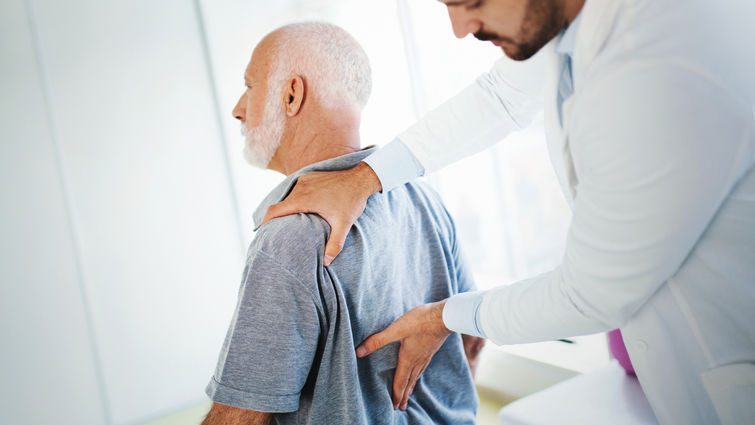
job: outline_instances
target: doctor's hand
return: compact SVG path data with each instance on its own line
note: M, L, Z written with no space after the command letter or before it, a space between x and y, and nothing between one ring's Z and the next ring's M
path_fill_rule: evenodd
M409 397L412 393L417 381L430 362L433 356L452 332L445 327L442 318L442 313L446 300L439 302L421 305L407 312L384 330L369 337L356 348L357 357L364 357L395 341L401 341L398 358L398 362L393 383L393 401L394 409L399 408L406 410Z
M328 266L341 251L350 228L363 212L368 198L374 193L380 191L382 187L376 174L366 163L360 162L357 166L346 170L326 172L310 172L300 177L288 197L282 201L269 207L262 222L264 224L274 218L299 213L316 213L329 223L331 229L330 235L325 247L324 258L324 265Z

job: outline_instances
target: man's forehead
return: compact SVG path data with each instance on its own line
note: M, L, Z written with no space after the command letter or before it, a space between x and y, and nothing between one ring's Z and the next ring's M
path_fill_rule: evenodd
M271 59L270 54L271 46L270 42L272 38L270 34L260 41L254 50L245 70L244 76L245 80L253 79L255 74L260 72L260 68L264 68L266 70Z
M246 67L244 72L244 76L245 80L250 81L248 80L253 80L255 75L259 73L259 68L263 60L258 53L256 48Z
M254 60L254 58L250 59L249 58L249 62L246 64L246 68L244 68L244 78L248 79L252 78L253 70L254 69L252 65Z
M250 59L250 61L245 69L244 74L244 79L248 81L252 79L252 70L251 65L252 67L252 62Z

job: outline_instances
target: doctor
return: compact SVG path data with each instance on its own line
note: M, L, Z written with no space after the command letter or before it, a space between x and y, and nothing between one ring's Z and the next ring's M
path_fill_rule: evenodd
M389 189L495 144L509 133L526 126L543 107L550 158L573 213L562 264L550 272L507 286L452 298L412 309L385 330L365 340L356 353L364 356L393 341L402 341L393 394L405 404L413 386L437 348L451 331L486 337L498 344L530 343L621 328L635 370L660 424L755 424L755 86L755 6L743 0L444 0L457 38L470 34L501 47L506 56L489 72L353 169L328 173L312 173L301 178L288 199L270 208L265 219L298 212L317 212L330 223L332 230L326 249L326 265L338 254L352 225L372 193Z

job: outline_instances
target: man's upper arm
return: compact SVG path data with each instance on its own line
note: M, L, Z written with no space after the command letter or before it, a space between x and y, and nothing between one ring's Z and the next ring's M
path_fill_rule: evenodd
M269 425L272 421L272 414L267 412L262 412L224 405L218 403L214 403L201 425Z
M316 283L305 284L301 275L287 266L289 259L300 264L307 260L298 253L287 253L279 251L268 253L263 248L271 245L266 242L255 246L256 238L250 251L250 256L235 312L220 354L216 371L206 390L212 401L247 409L271 412L290 412L298 409L300 395L311 369L319 341L320 308L312 291ZM270 243L302 249L303 243L297 244L283 238L272 237ZM293 215L292 218L277 219L288 224L301 219ZM265 226L275 226L274 221Z

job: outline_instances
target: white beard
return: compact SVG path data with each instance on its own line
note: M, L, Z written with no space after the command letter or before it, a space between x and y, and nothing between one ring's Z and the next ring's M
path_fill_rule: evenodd
M247 128L245 123L241 122L241 134L245 139L245 145L243 150L243 154L245 158L252 166L265 169L268 165L279 147L284 128L284 114L276 110L274 101L269 101L265 106L262 120L259 126L251 129ZM273 100L274 96L269 96L269 100Z

